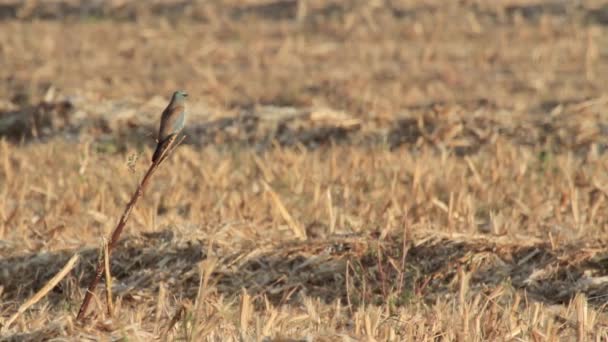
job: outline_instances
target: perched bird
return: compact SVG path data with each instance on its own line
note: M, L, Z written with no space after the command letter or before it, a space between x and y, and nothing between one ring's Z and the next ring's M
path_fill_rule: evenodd
M179 90L173 93L170 103L162 113L160 127L157 140L158 142L156 149L152 158L152 162L156 162L168 147L174 139L174 136L178 135L182 130L184 128L185 122L186 109L185 100L188 95L186 92Z

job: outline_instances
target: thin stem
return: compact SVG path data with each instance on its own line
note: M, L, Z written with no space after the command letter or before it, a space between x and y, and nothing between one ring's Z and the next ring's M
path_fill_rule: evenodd
M156 162L153 162L146 173L137 189L126 206L124 211L117 225L111 235L107 248L108 258L110 257L113 250L116 245L129 217L132 210L140 197L142 197L149 181L153 173L160 165L181 143L185 139L185 135L175 144L177 136L174 136L169 144L170 148L165 149ZM89 305L95 290L99 282L105 271L105 263L103 257L98 260L95 274L89 285L77 316L77 321L82 321Z

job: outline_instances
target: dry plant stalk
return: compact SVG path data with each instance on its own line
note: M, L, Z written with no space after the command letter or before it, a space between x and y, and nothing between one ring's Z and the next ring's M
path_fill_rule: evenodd
M159 324L164 306L165 302L165 287L162 281L159 284L159 288L157 300L156 307L155 321L154 334L157 335L160 327Z
M329 220L330 224L329 225L329 233L330 235L334 234L335 230L336 219L334 210L333 205L333 201L332 197L331 190L329 187L327 190L327 201Z
M588 305L586 297L584 294L577 294L574 299L574 302L576 311L577 325L577 341L585 341L587 340L588 312Z
M106 289L106 298L107 312L109 317L113 317L114 307L112 297L112 281L110 268L109 257L109 250L107 241L104 237L103 244L103 255L105 271Z
M79 254L75 254L57 274L50 280L46 283L44 287L35 294L30 299L20 306L17 312L12 316L9 319L4 326L3 330L8 328L16 319L30 307L39 301L61 281L75 266L79 258Z
M176 140L177 136L173 136L168 144L169 148L165 149L156 162L153 162L144 176L140 184L128 203L117 225L111 234L107 248L107 252L108 258L117 243L132 210L140 197L142 197L145 189L154 172L185 138L184 135L177 143ZM95 275L89 285L77 316L77 321L82 321L92 298L96 287L105 271L105 265L104 258L100 258L97 265Z
M307 235L305 231L301 226L301 225L297 223L293 217L286 208L278 195L270 186L267 182L263 181L263 183L273 202L279 211L281 215L288 225L292 230L297 238L301 240L307 240Z
M242 294L240 312L240 330L242 340L246 340L245 338L247 330L248 330L249 322L252 316L252 310L251 297L243 287Z

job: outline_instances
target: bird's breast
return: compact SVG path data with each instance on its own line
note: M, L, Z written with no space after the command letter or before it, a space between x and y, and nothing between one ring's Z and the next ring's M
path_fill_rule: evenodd
M177 132L183 129L185 122L185 111L181 111L177 117L176 118L173 124L173 132Z

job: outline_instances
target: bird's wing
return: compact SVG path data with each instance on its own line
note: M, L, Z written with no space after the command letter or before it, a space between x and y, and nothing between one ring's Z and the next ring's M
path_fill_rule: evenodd
M181 129L182 128L177 126L183 125L183 119L183 115L185 108L184 106L174 106L176 107L167 108L164 110L161 118L161 122L158 139L160 141L164 140L170 135Z

